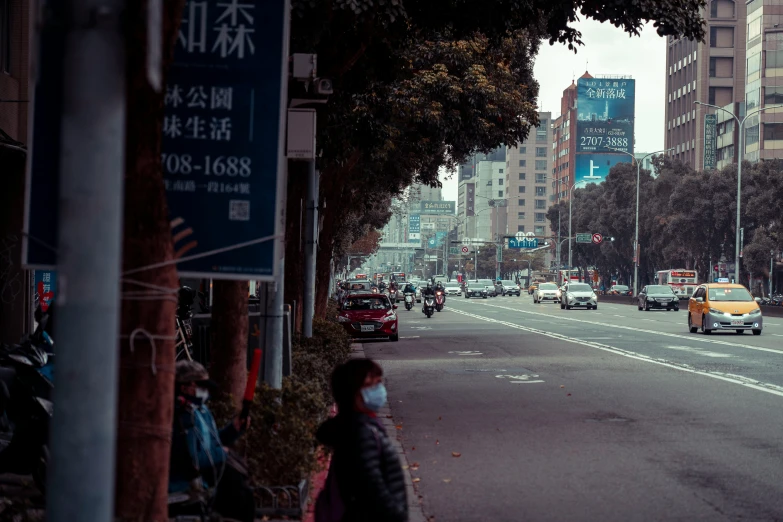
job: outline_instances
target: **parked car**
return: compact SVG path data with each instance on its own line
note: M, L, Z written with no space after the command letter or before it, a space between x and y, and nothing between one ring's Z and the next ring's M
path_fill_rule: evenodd
M561 294L557 284L553 283L541 283L534 293L533 303L537 304L548 301L552 302L559 303Z
M520 296L521 292L520 286L513 281L508 280L495 281L495 286L496 292L503 296L508 295L513 295Z
M398 320L396 312L397 306L392 304L387 295L364 292L350 295L342 301L337 319L343 326L348 335L353 338L386 338L395 342L399 340L398 327Z
M464 298L476 297L480 297L486 299L488 296L487 291L483 283L479 281L471 281L466 283L464 293Z
M758 304L744 286L737 284L719 283L701 284L695 291L689 301L688 316L688 325L690 333L696 333L700 327L705 335L715 330L734 330L741 335L745 330L751 330L754 335L761 335L763 327L763 320L761 310Z
M679 311L679 299L670 286L666 285L648 285L642 289L637 298L638 309L648 311L653 308Z
M583 306L589 309L597 309L598 305L597 300L597 296L589 284L574 282L568 282L561 287L562 294L560 304L561 309L570 309L574 307L579 307Z

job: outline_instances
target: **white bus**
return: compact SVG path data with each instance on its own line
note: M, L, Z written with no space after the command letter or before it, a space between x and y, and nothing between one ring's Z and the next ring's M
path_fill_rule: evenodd
M669 285L675 294L680 298L690 298L698 285L698 275L696 270L682 269L672 269L657 272L657 284L662 285Z

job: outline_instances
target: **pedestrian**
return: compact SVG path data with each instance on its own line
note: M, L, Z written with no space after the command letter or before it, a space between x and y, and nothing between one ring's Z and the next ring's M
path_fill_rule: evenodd
M334 450L325 486L316 503L316 522L407 522L408 512L404 475L398 455L388 435L377 418L377 413L387 400L381 367L370 359L353 359L335 369L331 378L332 393L338 408L338 414L321 425L317 433L318 441Z
M175 364L175 401L170 470L169 493L207 489L215 489L213 508L222 516L245 522L253 522L255 517L255 503L252 490L247 483L248 472L242 459L227 448L241 436L249 425L249 417L243 419L238 415L219 432L214 419L206 404L212 391L216 390L216 384L212 381L203 365L194 361L182 360Z

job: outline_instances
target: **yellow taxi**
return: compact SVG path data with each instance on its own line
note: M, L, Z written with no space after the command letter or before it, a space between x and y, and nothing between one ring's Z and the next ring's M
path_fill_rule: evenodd
M700 327L704 334L709 334L714 330L734 330L741 335L745 330L751 330L754 335L761 335L763 326L761 309L748 290L743 285L724 283L709 283L700 285L694 292L689 300L688 313L688 326L691 333L696 333Z
M531 295L537 290L539 286L539 282L535 281L537 282L532 282L528 288L528 292L530 296Z

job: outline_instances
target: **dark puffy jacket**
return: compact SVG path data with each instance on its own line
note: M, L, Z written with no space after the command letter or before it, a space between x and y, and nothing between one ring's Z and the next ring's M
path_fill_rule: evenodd
M316 434L320 442L334 450L331 465L337 479L340 492L346 507L346 515L342 522L406 522L408 518L406 491L404 476L397 452L384 429L376 420L364 414L354 412L339 415L323 423Z

